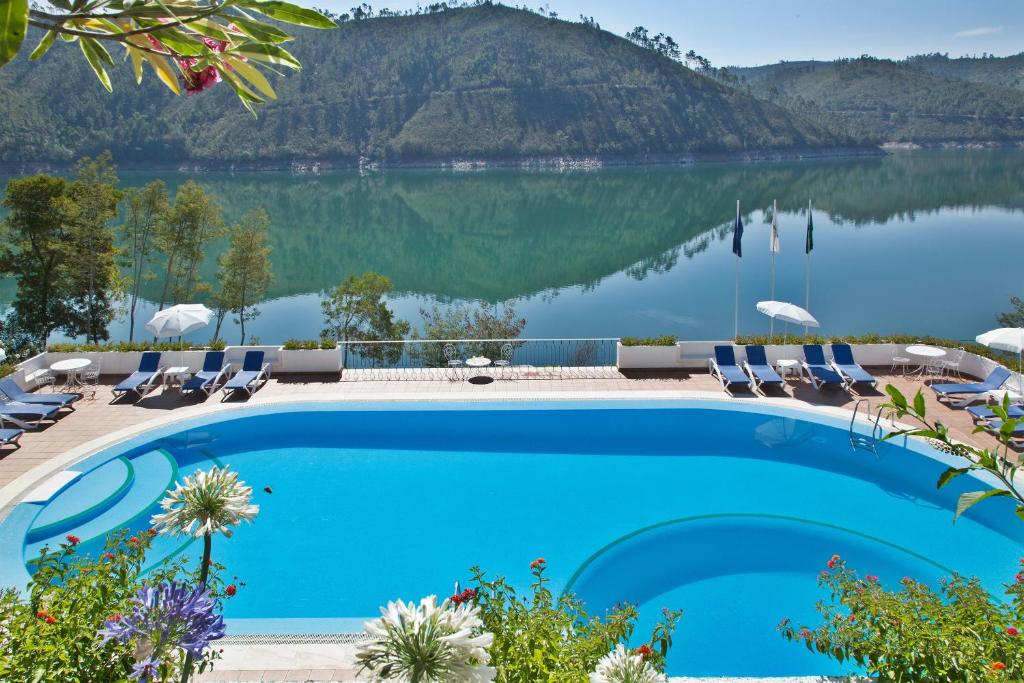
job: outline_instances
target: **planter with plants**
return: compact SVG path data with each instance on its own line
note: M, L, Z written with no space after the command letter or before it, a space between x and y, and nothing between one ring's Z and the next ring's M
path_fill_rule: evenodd
M669 335L659 337L649 338L623 337L617 345L617 368L622 369L646 369L675 368L680 367L680 360L679 349L676 337Z
M332 340L288 340L278 350L280 365L279 371L287 373L338 373L341 368L341 355L337 344Z

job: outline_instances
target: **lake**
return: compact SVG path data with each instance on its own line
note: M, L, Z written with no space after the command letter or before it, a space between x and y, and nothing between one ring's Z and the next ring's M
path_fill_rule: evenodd
M674 334L683 339L723 339L733 333L735 266L731 245L735 200L740 199L745 226L740 291L740 334L768 333L769 321L754 310L755 302L771 296L768 209L778 200L781 250L776 257L776 298L804 304L806 263L804 248L807 201L814 200L815 248L812 254L810 307L826 334L905 333L965 339L996 326L995 314L1008 309L1010 295L1024 295L1021 264L1024 245L1024 152L1016 150L900 152L879 158L615 168L567 172L500 169L466 172L435 170L338 171L324 174L121 172L122 184L135 186L162 177L172 189L192 177L218 196L228 222L261 205L271 214L274 282L260 317L246 327L264 343L320 336L319 293L351 275L373 270L391 277L396 290L392 302L399 315L418 325L420 308L481 300L512 305L527 320L526 337L603 337ZM0 301L9 301L15 288L9 279L0 286ZM202 268L212 282L218 244ZM120 320L112 328L113 339L126 338L127 325ZM228 322L223 338L237 344L237 330ZM146 284L150 299L159 293L159 280ZM154 310L150 304L138 315L144 323Z

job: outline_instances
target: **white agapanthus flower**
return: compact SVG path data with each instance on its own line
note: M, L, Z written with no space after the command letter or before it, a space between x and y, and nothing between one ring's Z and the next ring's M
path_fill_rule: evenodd
M360 646L357 658L364 669L377 681L397 681L403 683L491 683L497 671L488 665L490 658L487 648L493 643L493 634L482 631L483 624L479 617L479 608L467 603L456 606L446 600L438 607L436 596L429 596L418 603L395 601L381 609L382 617L365 623L365 632L374 639Z
M623 645L619 645L600 659L594 672L589 675L590 683L667 683L667 677L658 671L640 655L631 653L625 649Z
M214 467L207 471L200 471L191 476L187 476L161 502L162 512L152 516L151 523L159 531L177 535L192 535L198 538L218 532L230 537L233 527L244 521L250 522L259 512L259 506L250 503L252 488L239 481L238 475L227 468Z

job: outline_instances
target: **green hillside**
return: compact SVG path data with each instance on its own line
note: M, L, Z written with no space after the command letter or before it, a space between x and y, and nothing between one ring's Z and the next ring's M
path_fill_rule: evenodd
M0 71L0 163L64 161L109 148L121 164L282 166L295 161L355 162L360 156L392 162L446 161L455 158L513 158L562 155L643 156L653 154L727 153L845 146L853 141L802 117L706 78L678 63L597 28L500 6L487 5L432 14L346 22L333 32L301 31L293 47L305 69L277 81L279 100L260 110L256 121L238 105L227 86L193 96L175 98L152 79L136 89L126 64L115 75L115 92L110 96L96 83L74 46L58 45L40 62L28 64L23 56Z
M992 85L1004 86L1024 90L1024 53L1005 57L992 57L974 58L970 57L952 58L939 54L921 55L908 58L907 64L936 76Z
M809 117L815 117L836 131L848 132L863 141L932 143L951 141L1014 141L1024 139L1024 94L1010 87L935 75L916 64L869 58L832 62L792 62L759 67L730 69L733 73L744 78L752 93Z

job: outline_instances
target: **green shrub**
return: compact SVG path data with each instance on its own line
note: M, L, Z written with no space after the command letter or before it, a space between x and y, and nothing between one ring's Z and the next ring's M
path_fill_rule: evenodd
M677 338L672 335L664 335L664 336L644 338L636 337L623 337L619 340L623 346L674 346L677 342Z
M823 623L816 628L794 627L787 618L778 626L782 636L791 641L802 642L809 650L864 669L871 676L887 681L945 683L998 680L1003 681L1024 681L1024 642L1016 630L1024 627L1024 570L1006 590L1008 600L1002 601L990 596L977 579L969 579L956 575L944 581L938 593L911 578L904 578L899 591L888 591L872 576L859 577L837 556L833 556L818 583L830 591L831 600L817 605Z
M16 371L16 366L11 363L0 363L0 379L9 375Z
M489 581L478 567L473 568L475 588L451 598L453 602L471 599L480 607L484 629L495 636L489 650L492 666L497 668L496 683L532 683L547 681L554 683L585 682L601 658L620 643L625 643L632 634L638 614L636 606L622 605L610 610L604 618L589 616L578 598L570 594L564 594L556 599L545 585L550 581L544 577L546 562L541 557L530 564L534 579L530 594L520 597L504 578ZM655 626L649 642L639 649L659 671L663 671L665 658L672 643L672 635L682 613L666 610L662 621Z
M337 348L337 344L333 339L324 339L318 340L306 340L290 339L284 342L282 346L283 350L318 350L316 349L332 350Z
M125 681L130 679L135 663L136 643L105 642L100 632L108 620L131 614L134 597L140 588L176 580L196 585L195 578L182 560L160 566L143 575L144 560L151 541L151 534L144 532L129 537L126 530L110 534L104 546L93 546L96 556L85 550L76 537L70 536L56 549L43 548L38 558L31 561L34 572L31 582L22 595L10 587L0 594L0 681ZM215 564L211 569L211 594L218 601L238 588L226 589L217 577L222 568ZM208 649L198 669L207 670L217 652ZM180 677L180 660L172 657L163 663L175 671L175 681Z
M199 351L210 350L222 350L227 346L223 340L213 340L207 344L193 344L189 342L154 342L150 341L128 342L113 342L97 344L73 343L55 343L48 345L47 351L57 353L92 352L107 352L184 351L195 350Z

